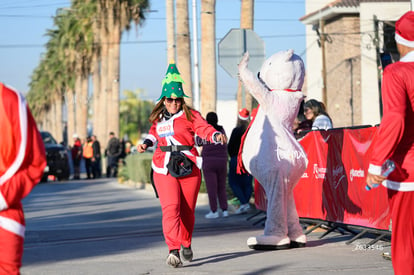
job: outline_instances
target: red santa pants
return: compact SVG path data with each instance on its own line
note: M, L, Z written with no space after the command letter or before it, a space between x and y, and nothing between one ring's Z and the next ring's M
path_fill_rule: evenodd
M165 240L169 250L180 249L181 245L188 247L190 246L195 222L195 208L198 194L201 182L201 172L197 167L193 166L193 173L187 176L180 178L174 178L169 174L165 175L154 172L154 181L159 197L162 210L162 223Z
M410 275L414 274L414 192L401 192L390 190L388 192L390 200L390 204L392 211L391 215L392 223L391 257L395 275Z
M16 275L21 274L19 270L21 266L21 262L23 253L23 244L24 240L22 237L0 228L0 275Z

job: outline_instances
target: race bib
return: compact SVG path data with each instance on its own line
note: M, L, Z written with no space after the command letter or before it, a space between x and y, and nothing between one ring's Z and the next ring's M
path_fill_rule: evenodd
M162 137L173 136L174 134L173 123L173 119L171 119L166 121L158 123L156 129L159 136Z

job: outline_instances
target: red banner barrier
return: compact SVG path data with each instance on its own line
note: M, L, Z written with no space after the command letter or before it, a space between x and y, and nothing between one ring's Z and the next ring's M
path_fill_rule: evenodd
M299 216L303 218L309 218L386 230L389 228L390 216L386 187L375 188L370 191L365 191L365 179L371 152L371 144L377 130L376 126L359 129L333 129L326 131L310 131L300 142L308 156L309 161L307 169L294 190L294 196ZM266 205L264 189L255 187L255 199L257 208L266 211Z

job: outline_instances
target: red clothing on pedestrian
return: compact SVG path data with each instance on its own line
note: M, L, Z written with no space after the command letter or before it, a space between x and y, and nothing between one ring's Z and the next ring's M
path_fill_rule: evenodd
M146 139L151 140L153 144L158 144L153 156L152 165L154 172L154 181L162 209L163 215L163 221L162 223L165 240L169 250L180 249L181 245L189 247L191 242L195 218L194 214L196 202L201 182L201 174L200 169L202 165L202 159L198 155L198 151L194 148L195 142L195 134L201 138L215 143L213 137L215 133L220 133L203 119L199 112L191 110L193 117L192 121L187 120L185 113L181 110L167 120L163 118L161 122L155 122L152 126ZM190 150L181 151L195 163L192 173L190 175L178 178L172 177L168 172L167 165L170 158L171 152L164 152L160 150L160 146L169 146L171 145L177 145L192 146Z
M397 168L388 178L384 185L392 189L404 191L414 191L414 126L414 93L414 52L410 52L413 58L412 62L397 62L386 67L384 71L382 88L383 108L383 117L376 137L374 141L374 149L370 165L369 172L377 175L381 174L381 165L388 159L394 160Z
M154 173L154 181L159 198L162 210L162 221L164 238L169 250L180 249L182 245L188 248L191 244L195 221L195 210L197 198L201 183L201 173L199 169L194 166L192 174L181 178L174 178L169 174L165 175L158 173Z
M19 269L21 265L21 259L23 248L23 241L25 229L25 222L21 200L25 197L40 180L46 165L45 148L40 134L37 129L35 122L30 112L22 95L10 88L0 83L0 129L2 129L2 135L0 135L0 271L9 274L19 274Z
M198 156L198 152L194 146L195 144L195 135L196 135L203 139L214 142L212 138L215 133L221 133L216 131L214 127L208 124L197 111L191 110L193 117L193 121L188 121L184 112L182 111L179 112L166 121L159 122L153 124L146 139L151 140L154 144L158 141L158 145L154 153L152 164L153 171L167 175L168 170L166 166L169 160L170 152L163 152L160 150L160 146L168 146L172 144L177 145L186 145L193 146L191 150L181 151L188 156L196 165L200 170L202 167L202 158Z
M414 72L414 51L411 51L403 57L400 61L388 66L384 69L382 92L384 114L376 137L374 141L374 148L368 172L374 175L381 175L381 166L388 158L395 162L396 168L383 183L389 190L389 199L391 211L392 229L392 237L391 244L393 268L396 275L401 275L414 274L414 181L414 80L413 76Z

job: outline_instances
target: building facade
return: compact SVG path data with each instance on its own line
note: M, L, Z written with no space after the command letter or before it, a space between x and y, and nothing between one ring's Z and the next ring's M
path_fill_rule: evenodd
M400 16L410 9L410 0L388 1L354 0L318 1L306 0L306 15L299 19L306 25L307 39L307 71L306 88L307 100L312 98L322 101L327 106L327 111L332 118L335 127L344 127L364 125L375 125L380 122L382 114L382 108L380 91L382 71L382 66L387 64L388 60L397 61L399 57L394 43L395 22Z

